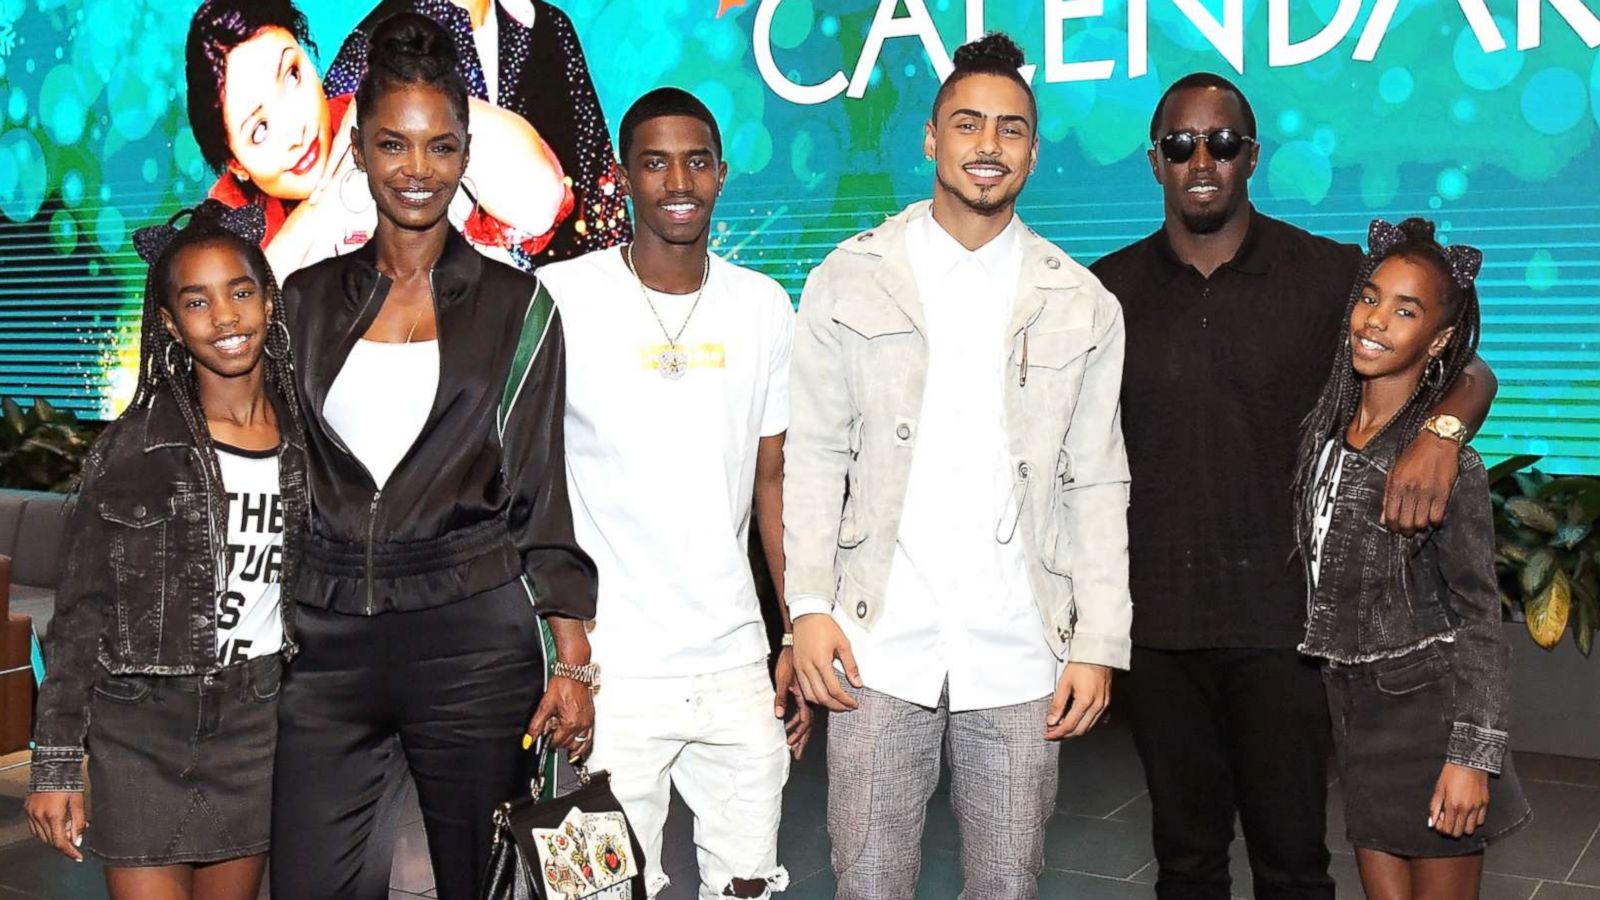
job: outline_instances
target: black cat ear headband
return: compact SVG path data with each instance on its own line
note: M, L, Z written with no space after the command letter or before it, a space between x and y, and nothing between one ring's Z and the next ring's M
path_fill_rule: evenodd
M139 228L132 233L132 241L137 252L146 263L153 265L170 243L182 230L176 223L187 217L184 227L197 221L212 221L222 229L253 244L259 245L264 237L266 228L264 210L256 204L249 204L236 208L229 207L219 201L208 199L195 208L182 210L170 218L166 223Z
M1479 249L1466 245L1452 244L1443 247L1444 255L1450 267L1452 279L1462 288L1472 288L1481 268L1483 255ZM1432 237L1431 233L1419 235L1379 218L1372 221L1369 227L1368 238L1369 254L1375 258L1382 258L1399 245L1419 236Z

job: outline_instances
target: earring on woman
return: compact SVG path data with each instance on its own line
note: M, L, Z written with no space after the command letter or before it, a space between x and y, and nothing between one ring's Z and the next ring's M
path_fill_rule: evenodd
M178 341L174 340L167 344L163 354L165 368L169 378L174 379L178 378L178 371L173 360L172 351L180 346ZM192 372L194 363L193 357L184 349L183 358L186 362L185 372Z
M340 202L347 212L359 214L367 211L373 206L374 202L369 189L364 195L365 200L364 204L352 204L347 195L347 190L351 177L363 171L358 168L350 168L340 178L337 190Z
M291 337L286 325L282 320L274 320L268 327L268 339L263 349L268 358L279 361L289 358L292 344ZM274 353L271 347L271 336L274 328L280 329L283 336L283 350L278 353Z
M476 217L478 213L480 204L478 191L475 183L469 176L463 175L460 182L461 188L467 195L472 205L471 213L469 214L469 218Z

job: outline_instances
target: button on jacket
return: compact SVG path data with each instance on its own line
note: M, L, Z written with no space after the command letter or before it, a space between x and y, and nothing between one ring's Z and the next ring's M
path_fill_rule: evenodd
M297 381L307 434L311 512L303 578L294 595L297 602L342 613L366 615L437 607L527 577L539 614L584 619L593 617L596 583L595 566L575 542L563 461L564 349L558 312L532 276L481 256L453 230L431 276L441 364L438 386L424 428L381 489L322 416L328 391L354 345L375 319L393 282L376 268L374 245L303 268L288 279L283 290L297 362ZM529 307L549 316L546 330L521 384L505 390ZM512 398L503 427L497 420L504 394Z
M786 595L793 615L842 609L860 628L871 631L895 598L889 588L919 436L929 361L926 315L907 247L907 228L929 210L925 201L840 244L809 277L800 303L791 380L791 422L785 452ZM1004 460L1012 499L984 525L994 542L1020 544L1029 585L1048 647L1059 659L1126 668L1130 651L1126 516L1128 477L1118 412L1123 330L1117 301L1083 268L1031 231L1020 231L1021 275L1012 311L999 335L977 327L968 342L971 352L994 353L1004 361Z
M45 649L50 668L38 702L31 790L83 790L81 767L91 691L101 671L117 675L206 675L223 669L217 653L217 598L225 588L228 569L225 522L216 522L208 496L224 487L209 484L205 466L174 398L158 392L147 407L132 409L108 426L85 461L82 485L70 508L65 569ZM284 524L281 597L290 595L300 570L299 544L305 512L305 447L286 432L278 463ZM282 603L285 658L296 652L290 603ZM280 422L289 422L288 412L268 388Z

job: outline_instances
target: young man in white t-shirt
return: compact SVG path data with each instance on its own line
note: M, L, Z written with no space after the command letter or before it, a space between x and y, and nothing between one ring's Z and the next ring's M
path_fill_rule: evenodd
M563 316L567 355L566 460L577 538L600 569L600 594L590 643L604 681L596 700L593 767L606 770L645 850L644 871L652 898L668 884L659 859L672 785L695 813L702 897L763 897L788 885L776 849L781 799L791 753L798 759L809 734L810 712L794 683L789 617L779 601L786 641L769 678L769 646L747 550L752 509L772 576L782 594L782 464L794 315L789 299L777 282L707 252L712 207L727 175L717 125L704 105L681 89L661 88L639 99L621 121L622 184L634 203L635 242L546 266L538 274Z

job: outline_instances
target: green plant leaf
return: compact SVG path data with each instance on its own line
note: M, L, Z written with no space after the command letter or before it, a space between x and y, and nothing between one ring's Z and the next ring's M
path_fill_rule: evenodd
M36 490L62 490L69 487L81 469L84 457L103 425L97 422L80 423L69 411L55 408L46 400L35 398L33 406L25 410L11 398L0 399L0 486Z
M1591 594L1577 598L1574 604L1572 627L1575 643L1581 653L1586 657L1590 655L1597 627L1600 627L1600 599Z
M1559 643L1562 633L1566 630L1572 609L1572 593L1570 583L1565 572L1557 570L1544 589L1525 604L1528 630L1535 642L1544 649L1551 649Z
M1486 470L1486 477L1489 484L1494 485L1504 477L1538 462L1543 456L1526 454L1509 457Z
M43 456L50 456L74 461L78 456L72 452L70 446L62 446L61 442L47 439L34 437L25 441L19 449L19 453L30 451Z
M1571 493L1567 519L1570 524L1588 524L1600 519L1600 479L1587 477L1569 479L1581 483L1562 493Z
M1592 530L1592 525L1588 524L1578 525L1564 525L1559 526L1555 538L1551 540L1551 545L1565 549L1574 549Z
M0 398L0 408L3 412L5 422L18 435L25 433L27 426L27 418L21 407L10 397Z
M1519 575L1519 584L1525 598L1531 598L1545 589L1557 569L1557 561L1554 552L1548 549L1542 549L1531 554Z
M1544 546L1548 543L1548 536L1536 530L1516 524L1509 530L1513 539L1522 546L1532 549Z
M1549 534L1555 534L1559 524L1556 512L1547 504L1529 497L1514 497L1507 500L1505 509L1524 526Z
M1550 475L1536 468L1523 472L1513 473L1512 477L1516 482L1525 496L1536 497L1541 489L1553 479Z
M1503 537L1498 542L1496 549L1497 554L1513 565L1520 567L1526 564L1531 553L1529 548L1509 538Z
M1549 499L1566 494L1578 494L1588 490L1600 489L1600 479L1589 476L1578 475L1559 477L1555 478L1540 488L1537 495L1538 499Z

